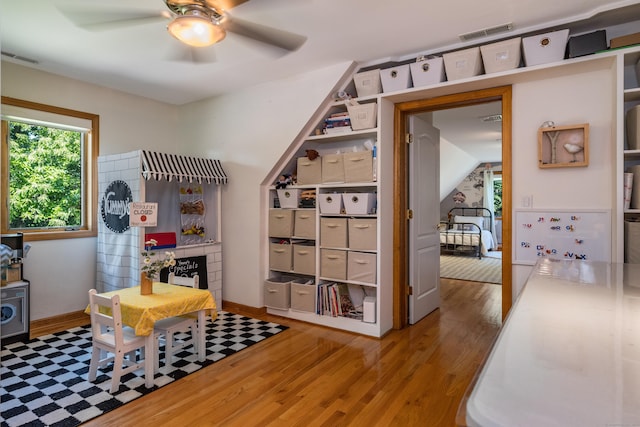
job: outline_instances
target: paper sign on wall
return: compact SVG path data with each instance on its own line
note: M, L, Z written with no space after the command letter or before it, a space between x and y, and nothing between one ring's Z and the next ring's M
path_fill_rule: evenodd
M153 227L157 226L157 203L141 202L132 202L130 205L130 227Z

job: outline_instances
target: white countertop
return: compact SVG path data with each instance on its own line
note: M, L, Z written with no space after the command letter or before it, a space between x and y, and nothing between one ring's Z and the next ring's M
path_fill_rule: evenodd
M536 265L516 303L513 307L479 376L467 403L466 414L468 426L540 427L601 426L640 426L640 264L612 264L601 262L556 260L544 259Z

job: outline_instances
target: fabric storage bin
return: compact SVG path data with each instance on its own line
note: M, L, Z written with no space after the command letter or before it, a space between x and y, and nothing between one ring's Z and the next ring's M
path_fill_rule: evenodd
M291 244L271 243L270 245L269 268L273 270L287 271L291 271L292 267L292 251Z
M375 95L381 93L381 87L380 70L378 69L356 73L353 78L357 94L358 97L362 97Z
M300 281L294 280L291 284L291 297L290 295L291 309L293 310L309 312L316 312L316 307L315 298L316 292L316 288L312 281Z
M369 182L373 181L373 160L372 151L361 151L357 152L352 152L343 154L345 182Z
M377 255L374 253L368 253L352 251L349 251L347 255L347 280L376 284L376 267Z
M353 105L347 104L347 109L349 114L352 130L358 130L371 129L377 127L377 103L367 103L365 104L361 104Z
M322 183L344 183L344 169L343 154L330 154L322 157Z
M624 226L624 262L637 264L640 263L640 222L634 221L625 221Z
M309 244L296 243L291 245L293 254L293 271L300 274L315 275L315 262L316 258L315 253L315 245Z
M296 237L301 238L315 239L316 229L316 216L315 209L301 209L295 211L294 220L294 231L293 235Z
M291 281L284 278L271 278L264 281L264 303L267 307L279 309L289 309L290 305L291 287Z
M322 179L321 170L321 159L322 158L318 157L313 160L310 160L306 157L301 157L297 159L297 184L300 185L316 184L320 183Z
M292 210L274 208L269 210L269 237L291 238L294 227L294 215Z
M413 85L415 87L430 85L446 81L443 58L438 56L437 58L427 59L419 61L409 64L410 68Z
M563 30L555 31L538 35L522 38L522 45L524 62L526 66L531 66L549 63L563 60L564 58L569 32L568 28Z
M346 214L353 215L363 215L375 213L376 201L376 193L345 193L342 195Z
M519 67L521 60L521 37L511 39L486 45L480 47L485 73L492 73L510 70Z
M323 193L318 195L320 210L320 214L342 214L343 204L342 195L338 193Z
M348 241L350 249L363 250L377 250L377 218L348 218Z
M473 77L482 74L483 70L483 66L479 47L471 48L444 54L443 56L445 65L446 74L449 81Z
M325 217L320 219L320 245L324 247L347 248L348 244L348 225L347 218L337 218Z
M321 276L323 277L340 280L346 280L347 264L347 251L328 249L321 249Z
M298 207L300 196L300 189L290 189L284 188L286 189L278 189L277 192L281 208L290 209L294 209Z
M380 70L380 76L383 92L387 93L406 89L411 87L411 79L410 68L408 64Z
M574 36L569 38L567 48L567 54L568 58L573 58L593 54L599 51L607 50L607 45L606 30L598 30L590 33Z
M629 150L640 150L640 128L638 125L640 121L640 105L636 105L627 111L625 121L626 126L626 130L627 146Z

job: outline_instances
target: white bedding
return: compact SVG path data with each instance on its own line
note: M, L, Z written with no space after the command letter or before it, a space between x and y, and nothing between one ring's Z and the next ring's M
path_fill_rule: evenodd
M491 232L487 230L482 230L481 234L470 232L472 231L464 231L451 229L440 233L440 243L444 244L462 246L478 246L478 240L481 239L481 252L483 255L487 255L489 250L495 249L495 243Z

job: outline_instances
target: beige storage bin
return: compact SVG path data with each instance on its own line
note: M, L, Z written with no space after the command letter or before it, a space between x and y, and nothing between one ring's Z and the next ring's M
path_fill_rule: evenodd
M380 72L379 68L374 70L366 71L355 74L353 78L357 94L358 97L362 97L375 95L381 93L381 85Z
M377 255L374 253L369 253L349 251L347 255L347 280L376 284L376 267Z
M624 226L624 262L637 264L640 263L640 221L625 221Z
M297 159L297 184L300 185L316 184L321 183L322 178L321 169L321 159L322 158L318 157L313 160L310 160L306 157L301 157Z
M343 154L330 154L322 157L322 183L344 183L344 169Z
M443 54L447 78L449 81L473 77L482 74L483 70L483 66L479 47L475 47L449 53Z
M309 283L305 281L296 281L291 282L291 294L290 298L291 304L291 309L294 310L308 312L316 312L316 301L315 303L316 288L312 281Z
M293 212L295 211L284 209L274 208L269 210L269 237L289 238L292 236L294 225L294 217Z
M342 195L338 193L322 193L317 196L319 202L320 210L320 214L340 214L343 209L343 204Z
M626 128L627 146L629 150L640 150L640 128L638 125L640 121L640 105L636 105L627 111L625 120Z
M360 151L358 152L352 152L343 154L345 182L373 182L373 162L372 151Z
M346 280L347 264L347 251L328 249L321 249L321 276L327 278L339 280Z
M320 246L338 248L348 248L348 218L338 218L324 217L320 219Z
M343 193L343 202L346 214L351 215L362 215L375 213L376 203L376 193Z
M298 207L300 198L300 189L290 189L287 188L283 189L278 189L277 192L281 208L290 209L294 209Z
M353 105L347 104L347 109L349 114L352 130L356 131L357 130L371 129L377 127L377 103L370 103Z
M316 258L315 253L315 245L309 244L301 244L297 243L292 245L293 259L293 272L300 274L315 275L316 271L315 272L316 267L315 262Z
M446 81L443 58L438 56L437 58L427 59L415 62L410 64L410 68L413 86L416 87L431 85Z
M300 209L295 211L294 220L294 236L300 238L315 239L316 229L316 216L315 209Z
M480 47L485 73L492 73L511 70L519 67L521 60L521 40L520 36L515 38L486 45Z
M560 61L564 59L569 33L568 29L561 30L522 38L522 47L525 66L531 66Z
M387 93L406 89L411 87L411 79L410 68L408 64L380 70L380 75L383 92Z
M348 218L348 241L350 249L365 250L377 250L377 218Z
M289 309L290 305L291 289L291 281L284 278L271 278L264 281L264 303L267 307L279 309Z
M273 270L287 271L291 271L292 267L292 244L270 243L270 247L269 268Z

